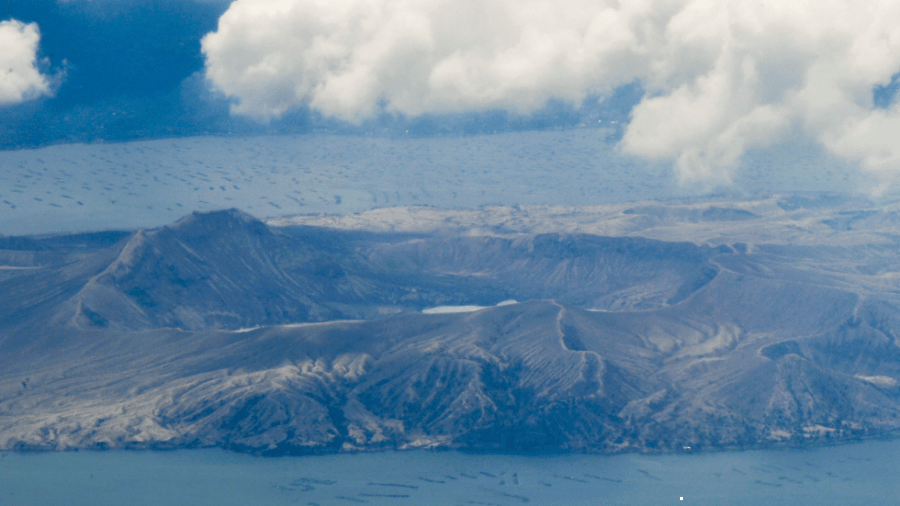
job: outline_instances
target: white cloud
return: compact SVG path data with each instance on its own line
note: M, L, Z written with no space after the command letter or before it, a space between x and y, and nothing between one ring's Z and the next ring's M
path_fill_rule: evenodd
M631 64L634 43L630 28L621 26L623 14L594 2L585 2L567 10L545 0L516 1L512 0L349 0L338 2L322 0L237 0L219 20L219 29L203 38L203 51L207 58L207 76L219 89L238 100L233 112L258 117L276 116L292 108L307 104L325 113L353 122L371 116L383 104L388 111L411 115L499 108L525 113L541 107L551 96L579 103L589 92L607 91L616 85L632 81L638 69L622 71Z
M0 21L0 80L0 106L13 104L22 102L50 92L50 87L48 81L40 72L36 66L37 62L36 53L40 37L38 27L35 23L25 24L16 20Z
M772 2L757 0L571 0L565 3L543 0L236 0L220 19L218 30L203 39L209 81L235 101L232 113L267 119L303 105L354 123L384 110L413 116L425 113L453 113L501 108L523 115L541 108L551 97L579 105L587 96L607 93L619 86L639 79L648 93L635 108L621 145L625 151L650 158L672 159L684 180L727 180L746 149L770 143L797 132L818 141L838 155L859 161L864 168L891 175L900 169L900 108L874 109L872 87L887 84L900 70L900 3L893 0L875 0L863 3L844 0Z

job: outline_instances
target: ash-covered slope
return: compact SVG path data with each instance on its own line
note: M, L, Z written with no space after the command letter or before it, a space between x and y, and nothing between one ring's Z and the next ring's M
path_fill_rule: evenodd
M632 309L657 307L678 302L714 278L718 270L708 260L715 255L730 252L729 248L700 247L691 243L671 243L636 237L603 237L586 234L564 234L547 233L514 237L441 237L426 241L408 241L387 245L369 253L369 261L384 270L441 274L482 279L505 289L511 297L518 299L552 298L565 304L594 309Z
M55 324L70 318L77 325L133 330L166 327L198 330L215 328L236 329L265 325L374 317L442 305L471 304L491 305L509 299L557 298L564 302L590 308L659 306L684 296L715 277L716 269L708 261L719 249L636 238L600 238L595 236L546 234L519 238L467 237L450 238L321 230L307 227L272 228L241 212L233 210L191 215L170 226L128 234L113 245L98 239L69 252L58 238L25 240L25 247L56 247L55 261L44 261L10 239L0 253L24 265L6 271L0 282L0 302L9 312L0 325L23 323L27 328L44 324L49 314ZM32 313L35 320L22 319Z
M330 318L335 316L314 301L317 287L309 283L303 284L287 274L278 262L288 254L298 262L311 262L314 250L303 243L288 243L256 219L235 210L200 214L191 215L171 226L149 231L139 231L129 238L114 261L85 287L77 298L81 313L92 312L91 322L103 326L108 322L135 328L178 327L188 329L219 327L237 328L249 323L277 323L314 318Z
M745 243L740 227L756 238L767 215L697 210L694 203L680 215L723 224L719 237L732 236L735 242L710 246L628 237L543 233L373 233L302 226L269 227L237 211L193 215L170 227L127 234L4 240L0 276L3 317L0 325L0 448L188 447L217 446L266 453L424 447L521 450L658 451L844 440L900 429L900 345L894 331L900 324L900 278L897 239L879 229L864 249L857 242L868 233L857 220L850 225L851 246L840 246L840 236L802 242ZM466 313L424 314L418 310L435 305L492 305L512 297L523 302ZM876 211L865 222L884 227Z

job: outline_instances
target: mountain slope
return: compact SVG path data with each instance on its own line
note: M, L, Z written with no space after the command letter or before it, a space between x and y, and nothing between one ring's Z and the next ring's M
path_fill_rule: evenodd
M234 210L190 216L172 226L132 233L2 239L0 279L0 448L160 448L214 446L271 454L390 448L437 447L502 450L675 451L685 448L738 448L846 440L900 429L900 275L896 242L887 235L865 248L839 245L830 235L822 244L734 244L709 245L574 233L376 233L308 227L272 227ZM763 215L690 209L672 215L702 223L743 223L757 231ZM437 305L487 305L476 311L427 314L420 310ZM512 297L523 302L493 305Z
M236 210L190 215L173 225L153 230L139 230L110 245L98 245L76 261L51 263L36 260L6 279L0 278L4 307L17 308L2 319L4 327L24 322L29 311L56 319L72 318L76 325L136 330L167 327L197 330L217 328L236 329L265 325L374 317L442 305L493 304L509 299L555 298L565 303L590 308L654 307L677 301L714 278L717 271L709 259L730 250L631 238L604 238L582 235L542 235L520 238L461 237L453 239L392 234L371 235L304 228L276 229ZM9 248L5 254L11 258L25 251Z

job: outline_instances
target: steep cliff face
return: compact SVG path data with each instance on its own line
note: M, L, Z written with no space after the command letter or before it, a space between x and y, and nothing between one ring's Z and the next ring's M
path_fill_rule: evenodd
M894 332L900 322L896 246L877 242L864 249L833 244L733 244L720 246L574 233L445 234L377 233L308 227L272 228L238 211L193 215L171 226L128 234L4 240L0 279L0 448L194 447L215 446L264 453L427 447L515 450L667 451L843 440L900 429L900 345ZM767 216L690 209L682 214L697 223L757 224ZM421 309L438 305L481 305L482 310L424 315Z
M516 239L472 237L426 239L402 234L371 235L300 228L276 230L237 210L189 215L173 225L150 231L140 230L108 247L97 244L94 254L70 263L36 264L38 273L21 272L7 283L9 295L45 299L63 314L76 313L72 317L79 326L112 327L132 330L167 327L192 330L249 328L255 326L372 317L442 305L475 304L491 305L509 299L555 298L566 304L592 308L652 308L679 300L714 278L718 270L709 261L720 249L634 238L604 238L586 235L541 235ZM71 278L71 282L54 286L54 280ZM10 296L6 307L16 307L17 300ZM11 314L4 321L8 324L18 319Z
M302 285L284 272L278 262L291 245L290 255L301 261L312 256L303 243L290 244L256 219L237 211L222 211L203 215L193 214L171 226L151 231L139 231L130 238L117 258L81 292L79 301L108 320L120 322L131 328L173 327L196 330L207 328L238 328L259 323L280 323L334 316L313 301L315 286Z
M497 237L464 237L442 238L426 241L406 241L374 249L369 255L369 261L383 269L450 275L483 279L504 287L508 293L518 299L551 298L566 304L596 309L645 309L678 302L713 279L718 271L708 260L716 254L730 253L728 249L703 247L688 243L673 243L630 237L602 237L585 234L536 234L513 238Z

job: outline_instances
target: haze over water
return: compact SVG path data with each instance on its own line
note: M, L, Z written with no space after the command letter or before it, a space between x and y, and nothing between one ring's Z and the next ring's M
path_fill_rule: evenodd
M384 207L426 205L448 208L471 208L483 205L594 205L633 201L690 197L721 190L733 195L799 191L866 191L868 182L819 149L789 147L749 153L744 167L735 173L733 187L680 186L670 164L650 162L620 153L607 138L612 132L599 129L506 133L497 135L396 138L321 135L231 138L227 137L201 137L106 144L79 144L0 152L0 236L153 227L168 224L191 212L235 207L261 218L280 215L325 213L346 214Z
M165 452L128 452L0 453L0 503L25 506L58 504L94 506L129 504L208 505L331 505L335 504L410 505L581 505L677 504L682 505L793 505L842 506L884 504L884 499L896 497L900 490L895 471L900 461L900 441L872 441L824 448L651 456L632 454L612 456L578 455L505 455L420 451L293 457L262 458L216 450L192 450Z

